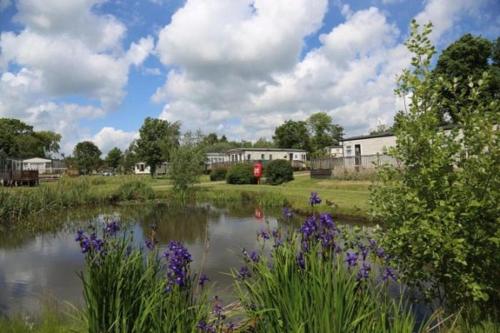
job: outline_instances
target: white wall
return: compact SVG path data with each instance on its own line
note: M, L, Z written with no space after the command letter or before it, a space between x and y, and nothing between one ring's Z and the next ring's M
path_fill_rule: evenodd
M289 160L289 154L292 153L294 161L306 161L306 152L296 151L286 152L288 151L246 151L244 150L240 152L229 152L229 161L262 160L273 160L280 159Z
M150 167L148 166L143 162L140 162L135 164L134 173L137 174L150 174ZM144 167L142 168L141 169L141 164Z
M342 157L343 155L343 148L341 147L329 147L329 153L331 157Z
M385 153L388 148L396 145L396 140L395 136L388 136L384 137L377 137L369 138L354 140L348 140L343 142L344 154L345 157L355 156L355 145L360 145L361 151L361 155L370 155L381 154Z

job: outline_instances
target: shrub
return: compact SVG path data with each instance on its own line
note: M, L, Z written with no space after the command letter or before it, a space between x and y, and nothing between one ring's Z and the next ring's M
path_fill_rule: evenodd
M291 165L288 161L284 160L273 160L266 165L265 171L266 181L273 185L283 184L282 183L290 181L294 179L293 174L293 169Z
M429 69L434 50L428 38L430 27L426 27L423 34L418 34L418 26L415 22L407 46L414 53L411 70L405 70L399 80L398 94L410 101L408 111L397 114L396 127L397 146L389 152L405 166L401 169L386 165L379 173L379 180L371 195L371 214L386 227L382 233L386 248L398 262L405 282L420 289L431 301L439 301L451 311L478 305L485 315L500 313L500 255L500 205L500 174L499 170L500 150L498 130L498 101L491 102L486 97L485 84L487 76L478 82L469 81L470 92L466 95L456 92L456 83L434 78ZM454 107L459 111L456 126L448 130L443 130L441 117L443 97L437 93L444 85L448 91L454 92Z
M126 182L119 187L116 193L116 198L119 200L133 200L144 201L154 199L155 194L151 186L141 181L136 180L134 181Z
M168 167L168 175L172 182L174 191L182 193L186 191L196 183L198 183L200 177L203 172L203 162L205 157L203 151L197 146L193 144L185 144L173 150L171 160Z
M219 168L214 168L210 173L210 180L213 181L217 181L224 180L226 179L226 175L228 171L226 168L218 167Z
M226 178L226 182L229 184L256 184L257 181L253 174L253 168L251 164L242 163L240 164L235 164L230 167L227 173Z

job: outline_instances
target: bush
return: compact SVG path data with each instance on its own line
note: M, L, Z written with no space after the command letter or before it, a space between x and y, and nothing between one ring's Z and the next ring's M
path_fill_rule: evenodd
M151 186L141 181L136 180L122 184L118 189L116 195L116 199L121 200L135 200L144 201L154 199L155 194Z
M453 93L457 84L432 77L429 68L434 51L427 36L430 30L427 26L423 35L417 33L415 25L407 47L415 53L412 63L413 68L405 71L399 80L399 94L410 101L408 110L397 115L395 124L397 144L389 153L404 164L402 170L388 165L380 170L378 182L371 193L371 215L384 225L383 238L386 248L398 263L404 280L407 284L418 288L432 301L439 301L451 311L477 306L482 310L482 315L494 315L500 313L500 255L500 205L500 174L499 170L500 150L498 130L498 101L489 102L485 88L488 76L477 82L469 81L471 92L466 95L457 93L454 100L456 110L460 110L456 125L448 130L443 129L441 115L444 98L435 92L442 91L443 86Z
M210 172L210 180L212 181L216 181L225 180L228 169L219 167L214 169Z
M172 180L173 190L177 193L183 193L190 189L194 184L199 182L199 178L203 172L203 163L205 156L202 150L197 146L193 144L187 143L175 149L171 154L171 160L168 167L168 177Z
M284 160L273 160L266 165L265 172L265 176L267 182L273 185L278 185L290 181L294 179L293 174L293 169L291 165L288 161Z
M226 178L226 182L229 184L256 184L257 180L253 174L253 168L251 164L240 163L242 164L235 164L230 167L227 173Z

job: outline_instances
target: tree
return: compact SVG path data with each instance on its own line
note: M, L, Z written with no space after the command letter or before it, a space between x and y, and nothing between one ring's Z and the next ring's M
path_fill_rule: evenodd
M123 156L122 152L119 148L115 147L109 151L105 160L106 161L106 165L111 168L115 171L120 165L122 161Z
M309 131L311 137L312 149L315 152L322 152L326 147L334 145L338 145L343 135L343 129L340 125L333 123L333 118L324 112L313 113L307 120L307 123Z
M99 168L101 160L100 161L101 152L97 146L93 142L89 141L84 141L77 144L74 149L73 154L74 159L79 169L80 173L85 174L90 174Z
M0 149L6 156L23 158L39 156L40 157L51 157L51 153L56 153L59 149L59 143L61 139L61 135L50 131L41 131L37 132L33 130L33 126L28 125L18 119L0 118Z
M455 123L461 110L468 107L468 101L456 95L470 93L469 77L476 81L480 79L485 71L490 72L486 86L490 101L498 97L500 86L500 74L495 65L495 54L498 42L494 43L482 37L469 34L465 34L459 39L447 47L440 55L433 73L436 79L441 78L450 82L456 80L455 84L457 89L447 89L442 85L438 93L442 96L443 102L442 118ZM461 105L455 102L460 99Z
M139 138L136 142L136 150L138 157L150 167L151 172L151 176L154 176L157 167L161 162L170 161L171 153L179 144L180 130L180 122L175 122L171 123L165 120L147 117L139 131Z
M382 240L385 249L399 266L399 272L405 284L419 288L433 302L438 300L450 310L455 311L463 307L467 309L475 305L484 310L485 315L500 311L500 281L498 273L500 269L500 226L498 222L500 195L500 137L497 130L499 104L498 100L491 100L487 86L488 76L487 71L478 81L470 77L467 84L469 88L467 95L457 84L456 80L443 78L436 80L431 71L430 66L435 50L428 37L431 32L431 25L426 25L420 34L418 24L413 20L411 34L406 44L413 55L410 69L406 69L399 78L396 93L409 101L408 109L399 111L395 128L397 143L388 153L403 163L403 167L384 166L379 172L378 181L372 191L370 199L372 217L383 224ZM441 126L441 111L444 103L453 110L461 108L455 115L456 126L446 129ZM453 104L435 92L444 88L458 98Z
M385 124L380 124L373 130L371 130L369 134L372 135L382 134L389 133L393 132L393 127Z
M269 141L265 138L259 138L253 145L254 148L271 148L275 147L275 144L273 142Z
M280 148L288 148L303 149L309 151L311 150L311 141L306 122L302 121L298 121L288 120L283 124L279 126L275 129L275 134L273 137L275 144Z
M201 146L190 143L186 143L172 150L171 160L168 167L168 171L169 177L172 181L174 190L183 193L189 189L193 185L198 182L203 170L203 166L205 158L204 152Z
M133 172L136 163L140 161L136 153L136 141L134 140L124 152L121 161L121 165L123 172L128 174L129 173Z

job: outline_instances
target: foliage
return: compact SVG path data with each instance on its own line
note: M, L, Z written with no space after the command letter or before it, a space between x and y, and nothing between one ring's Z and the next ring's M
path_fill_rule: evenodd
M123 156L122 152L119 148L115 147L109 151L105 160L107 166L115 170L119 167L122 161Z
M294 179L293 174L293 169L289 161L285 160L273 160L266 165L265 172L266 181L273 185L278 185L283 183L288 182Z
M311 139L312 148L313 152L322 152L326 147L334 145L338 145L343 135L343 129L340 125L333 123L333 118L324 112L318 112L313 114L307 119L307 123Z
M385 124L379 124L375 129L371 130L369 134L372 135L383 134L388 133L392 133L393 131L393 130L392 126L389 126Z
M275 148L275 144L273 142L269 141L265 138L262 137L258 139L253 145L254 148Z
M84 271L80 275L83 285L85 305L83 311L89 332L196 332L196 327L199 322L207 319L208 312L204 292L195 296L195 291L198 285L196 276L190 272L191 256L180 243L170 242L162 259L159 255L154 237L147 240L146 245L150 252L146 253L140 248L134 247L133 241L126 233L120 234L118 222L112 221L103 226L101 234L98 226L88 234L80 229L76 239L85 255ZM164 259L167 266L167 279L164 274Z
M77 144L74 149L73 153L73 157L79 169L80 173L85 174L90 174L99 168L101 162L100 158L101 152L97 146L93 142L89 141L84 141Z
M480 80L484 71L489 72L489 80L484 83L483 92L483 97L491 101L499 97L500 85L500 70L498 63L495 63L495 51L494 47L498 48L498 42L494 43L482 37L469 34L465 34L459 39L447 47L440 55L433 73L436 79L442 78L447 81L451 82L456 79L454 86L449 88L442 85L437 86L440 95L443 100L441 102L443 117L448 118L454 123L459 122L459 114L462 110L470 107L468 99L460 98L461 95L467 95L471 93L471 88L469 85L470 78L474 81Z
M116 199L124 201L129 200L134 200L143 201L150 200L155 198L155 194L151 186L141 181L132 181L121 184L116 193Z
M122 170L125 174L132 173L134 170L135 164L139 162L139 159L137 155L136 150L135 139L124 152L121 160L121 164Z
M172 151L179 145L180 129L180 122L175 122L171 123L165 120L147 117L139 131L139 138L136 142L136 150L138 157L150 167L152 177L155 174L157 166L162 162L166 162L170 161Z
M282 148L291 148L309 150L311 149L311 141L306 122L302 121L298 121L288 120L283 124L275 128L275 133L273 139L277 147Z
M397 94L409 100L409 109L398 114L395 131L397 146L388 152L403 163L404 168L385 166L379 172L379 181L371 196L372 216L384 224L383 239L386 248L400 265L400 272L406 283L420 288L430 300L437 300L452 310L475 304L488 313L499 311L500 269L500 228L498 223L500 195L500 145L497 125L499 121L499 103L489 99L487 89L488 74L478 81L469 80L469 92L465 93L461 88L458 80L434 79L429 68L435 51L428 37L432 25L426 25L420 34L418 24L412 22L412 34L406 44L413 54L411 70L405 70L399 79ZM455 110L457 125L447 131L441 125L440 113L443 103ZM443 100L438 92L442 86L456 94L456 105Z
M218 167L211 170L210 175L210 180L213 181L218 181L225 180L228 169L226 168L220 167Z
M253 169L252 165L244 163L239 164L235 164L230 167L227 173L226 178L226 182L229 184L256 184L257 181L253 174Z
M267 241L273 245L270 258L262 251L243 252L246 265L232 275L236 278L236 287L247 316L256 323L255 332L413 332L418 330L415 320L403 303L390 298L386 287L392 279L396 279L395 273L388 265L384 250L377 245L376 241L366 238L356 230L339 229L329 214L314 214L308 217L300 229L300 235L293 233L286 238L280 229L271 230L261 230L258 235L263 241L262 249ZM285 218L289 218L291 212L286 208Z
M34 318L29 318L20 316L16 316L9 318L4 318L0 317L0 332L5 333L69 333L80 332L78 322L69 318L65 315L55 309L46 309L44 308L41 314Z
M1 153L9 157L24 158L35 157L45 157L50 158L51 154L59 152L59 143L61 139L61 135L50 131L34 131L32 126L30 126L17 119L0 118L0 153Z
M168 167L168 173L169 177L172 181L174 191L186 191L193 185L199 182L200 177L203 172L203 167L205 156L200 146L191 143L187 143L175 149L172 153L172 157Z

